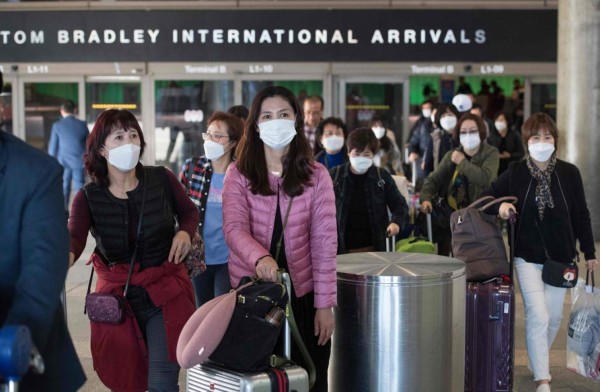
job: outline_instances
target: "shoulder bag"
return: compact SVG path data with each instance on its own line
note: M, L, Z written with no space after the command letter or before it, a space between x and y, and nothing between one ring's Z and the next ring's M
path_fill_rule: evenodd
M544 252L546 259L543 266L542 275L543 282L551 286L563 288L572 288L577 284L578 276L578 264L572 260L565 263L554 260L548 254L543 235L538 224L538 220L536 216L535 223L541 238L544 248ZM569 230L571 243L574 247L575 241L571 225L571 221L567 203L557 174L556 176L565 205L569 222ZM577 263L579 260L578 253L576 257Z

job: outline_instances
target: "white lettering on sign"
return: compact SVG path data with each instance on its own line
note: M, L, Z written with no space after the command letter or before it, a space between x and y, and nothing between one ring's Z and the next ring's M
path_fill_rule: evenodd
M413 74L454 74L454 65L431 65L427 66L411 65L411 70Z
M28 74L47 74L49 73L49 69L48 65L27 65L26 69Z
M5 44L14 43L18 45L22 45L27 43L34 44L45 44L45 36L43 30L37 31L31 30L33 31L26 32L22 30L18 30L13 32L6 30L0 30L0 43Z
M145 44L147 39L153 44L156 43L160 30L156 29L149 29L145 30L141 29L127 30L122 29L118 30L107 29L99 31L95 29L88 31L77 29L71 31L67 30L57 30L57 44L112 44L116 43L123 44ZM36 37L39 41L39 33Z
M227 69L225 65L204 65L200 66L184 65L184 69L187 74L223 74L227 72Z
M441 43L446 44L471 44L471 41L478 44L482 44L486 42L486 35L485 30L478 29L471 33L463 29L455 31L451 29L444 31L440 29L419 30L409 29L402 30L394 29L389 29L384 33L380 30L376 28L371 37L371 43L386 44L429 44L427 43L437 44Z
M251 64L248 69L250 73L254 73L252 74L259 73L273 73L274 71L274 66L271 64L263 64L265 65L257 64Z
M506 71L504 65L500 64L492 64L490 65L482 65L480 66L480 70L481 74L502 74Z
M352 29L269 29L186 28L170 30L171 43L186 45L209 44L221 45L234 44L253 44L270 45L277 44L326 45L330 44L343 45L353 45L359 43ZM466 29L433 29L375 29L371 34L370 43L374 44L439 45L479 45L487 42L486 30L481 29L472 30ZM160 33L159 29L61 29L56 32L56 42L61 45L71 44L76 45L106 44L131 45L156 44ZM18 45L33 44L47 44L44 30L0 30L0 44L14 44Z
M275 29L271 30L265 29L260 30L254 29L216 29L212 30L204 29L173 29L171 33L172 43L177 44L193 44L197 43L206 44L253 44L257 43L262 44L291 44L298 42L304 45L309 44L358 44L358 40L354 36L353 30L350 29L343 32L337 29L332 32L326 29L320 29L314 30L302 29L298 31L294 30Z

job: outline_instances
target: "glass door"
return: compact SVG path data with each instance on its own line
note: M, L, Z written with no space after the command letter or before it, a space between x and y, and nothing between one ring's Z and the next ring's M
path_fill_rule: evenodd
M228 80L155 80L154 86L155 126L154 134L155 144L155 160L157 165L162 165L177 173L181 170L184 161L193 156L200 156L204 154L203 145L201 134L206 131L208 118L216 111L227 111L234 103L234 81Z
M556 82L538 82L532 81L531 86L531 99L530 104L531 106L530 113L544 112L548 114L556 120L557 104L557 86Z
M244 80L242 83L242 99L243 105L249 109L254 98L258 92L267 87L275 85L286 87L295 94L301 104L306 97L315 95L323 97L323 80Z
M65 100L72 100L77 108L79 100L78 82L48 82L42 81L38 82L28 81L23 82L24 102L24 138L26 142L40 149L47 150L48 144L53 123L60 120L61 116L59 111L61 103Z
M92 129L97 117L105 110L110 109L125 109L133 113L143 129L141 102L141 84L138 78L135 77L124 80L114 80L96 77L89 77L85 84L86 106L86 121L90 129Z
M385 126L393 131L398 145L402 146L403 134L403 126L406 108L404 107L405 97L404 85L403 81L364 81L343 79L339 81L338 88L339 110L338 115L344 119L350 131L359 127L371 127L371 121L375 118L382 120Z

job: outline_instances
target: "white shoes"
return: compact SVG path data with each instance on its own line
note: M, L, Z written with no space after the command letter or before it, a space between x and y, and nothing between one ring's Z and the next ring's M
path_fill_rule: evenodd
M551 392L551 390L549 384L541 384L537 387L536 392Z

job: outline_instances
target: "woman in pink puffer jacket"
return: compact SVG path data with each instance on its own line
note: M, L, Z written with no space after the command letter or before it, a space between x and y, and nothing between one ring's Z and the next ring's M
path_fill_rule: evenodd
M292 92L278 85L262 90L253 101L243 137L236 151L237 161L230 166L225 178L223 196L223 223L225 239L230 250L229 269L232 287L237 287L240 277L255 275L274 282L279 268L288 269L292 282L291 303L301 335L317 368L317 379L314 391L327 391L327 373L331 344L330 340L334 327L333 308L336 304L336 267L337 233L335 211L335 199L331 179L325 167L313 160L310 146L303 132L303 117L298 103ZM292 353L292 359L303 366L303 359L296 348Z

